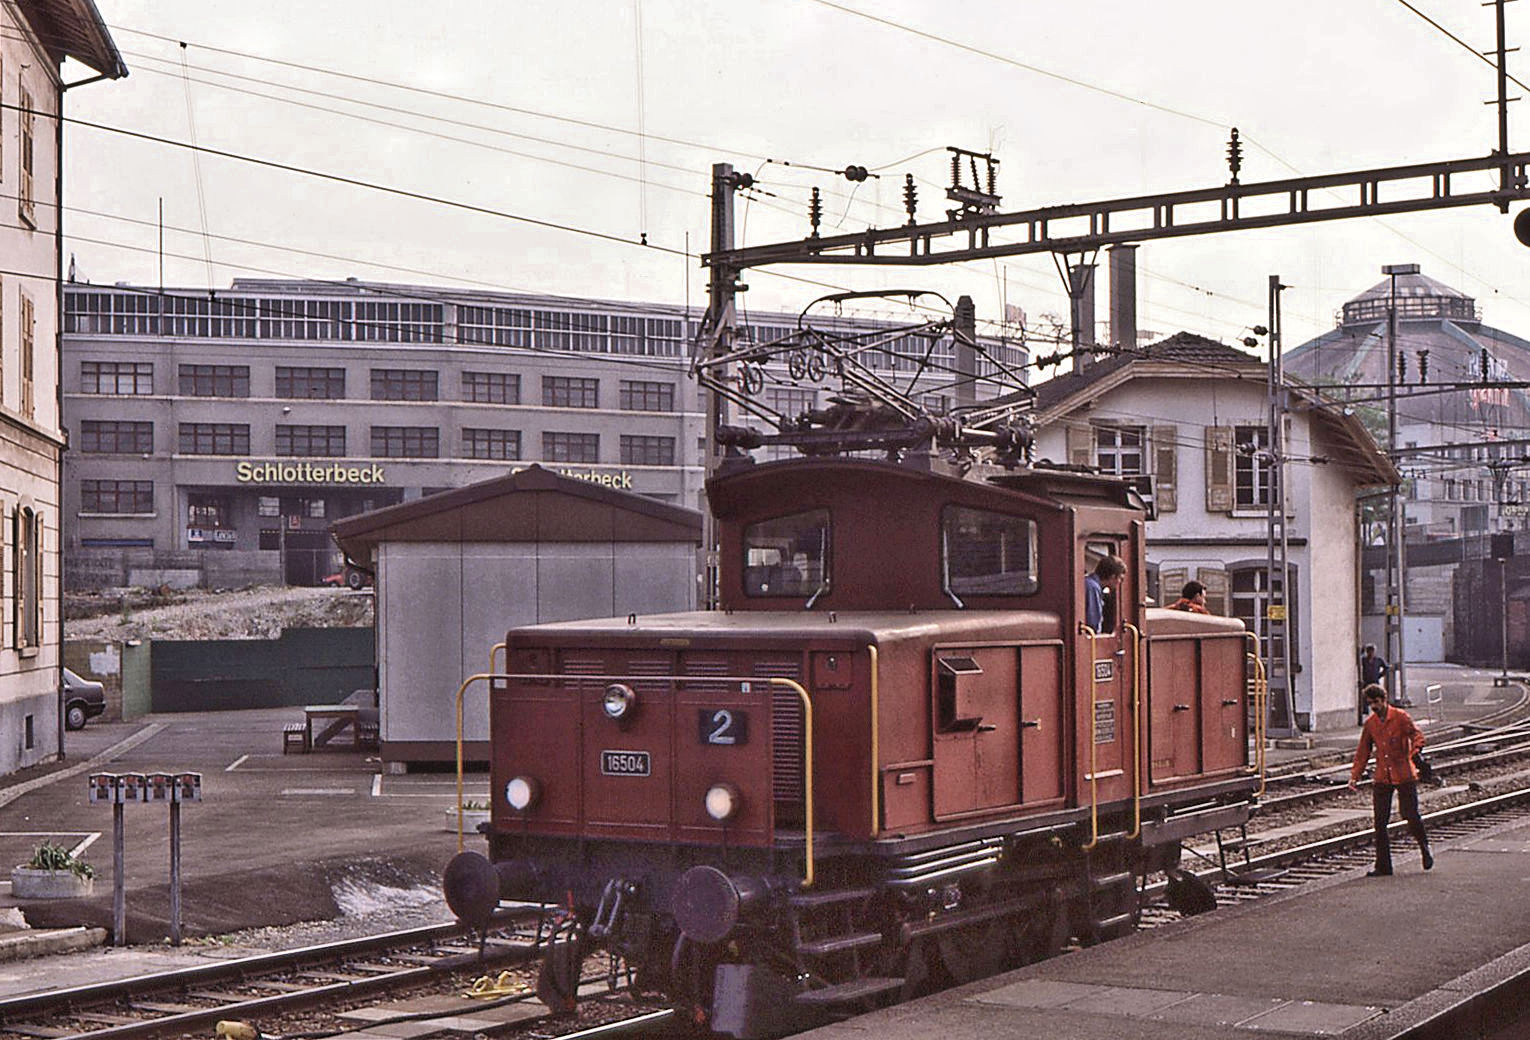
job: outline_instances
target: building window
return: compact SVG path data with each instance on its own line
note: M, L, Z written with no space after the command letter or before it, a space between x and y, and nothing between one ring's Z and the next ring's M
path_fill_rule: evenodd
M153 483L149 481L123 480L82 480L81 485L81 509L82 513L107 514L143 515L154 514Z
M542 436L542 454L545 461L556 462L595 463L599 461L599 435L582 433L544 432Z
M1102 474L1121 476L1137 476L1144 473L1143 462L1144 428L1139 426L1095 426L1094 430L1096 459L1096 466Z
M375 457L439 458L439 429L431 427L372 426L371 431L371 455Z
M20 404L21 413L29 419L34 417L35 411L34 379L35 365L35 325L34 302L28 294L21 292L20 297L20 378L21 387Z
M151 395L153 391L153 363L90 361L81 361L81 393L95 395Z
M220 496L194 494L188 498L188 527L196 529L233 529L228 498Z
M275 377L275 396L279 398L308 399L342 399L345 395L345 370L340 368L293 367L277 366Z
M310 457L340 457L346 455L346 427L322 425L289 425L277 424L275 431L275 454L283 456ZM274 513L264 515L279 515Z
M463 372L462 377L463 400L476 403L503 404L520 404L520 377L516 374L473 372Z
M622 465L632 465L673 466L675 458L675 438L666 436L620 435L620 456Z
M358 341L383 342L442 342L442 330L444 309L441 304L361 301L354 305L354 338Z
M179 365L179 393L184 396L209 397L236 397L241 398L249 396L249 367L232 365L184 365Z
M520 458L520 433L516 430L463 428L463 457L473 459L515 460Z
M33 110L33 99L29 90L23 86L19 93L20 149L20 182L18 186L18 209L21 219L29 226L36 227L33 178L34 170L34 144L35 116Z
M771 388L767 392L768 406L784 417L794 419L815 408L816 394L813 389Z
M1284 651L1284 634L1297 632L1295 571L1292 567L1293 588L1288 597L1281 596L1281 582L1277 576L1273 583L1273 601L1288 603L1287 621L1272 624L1268 619L1268 608L1272 600L1272 590L1265 565L1258 564L1232 568L1230 575L1232 616L1244 622L1246 629L1258 636L1262 655L1267 663L1280 658ZM1292 661L1294 667L1299 642L1293 641L1291 645Z
M598 380L572 377L543 376L543 405L549 407L598 408Z
M619 406L621 410L641 411L674 412L674 384L665 382L622 380L619 386Z
M83 420L81 424L80 437L80 450L85 453L126 454L151 454L153 450L153 422L105 421Z
M249 455L249 424L217 423L180 423L179 428L178 453L188 455Z
M13 577L14 602L13 627L16 648L34 648L40 645L42 628L42 553L43 526L41 513L30 507L18 507L12 515Z
M316 518L323 519L326 515L326 500L322 498L308 499L304 501L304 511L306 516L310 518Z
M257 515L261 517L276 517L280 515L280 499L276 496L260 496L257 501Z
M438 401L438 375L435 371L419 370L372 369L371 374L371 399L376 400L401 401Z
M1236 426L1234 436L1234 504L1236 509L1250 509L1269 506L1271 466L1268 448L1268 431L1266 426Z

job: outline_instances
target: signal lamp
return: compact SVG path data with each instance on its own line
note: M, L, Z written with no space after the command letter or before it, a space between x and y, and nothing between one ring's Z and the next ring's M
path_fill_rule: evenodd
M612 683L605 688L602 700L602 709L610 719L619 720L630 714L636 705L637 696L632 687L622 683Z
M723 782L712 785L706 792L704 802L706 813L717 822L725 822L735 817L741 806L741 794L735 786L729 783Z
M506 800L512 809L518 812L526 812L538 802L540 795L540 785L536 779L528 776L516 776L507 783L505 791Z

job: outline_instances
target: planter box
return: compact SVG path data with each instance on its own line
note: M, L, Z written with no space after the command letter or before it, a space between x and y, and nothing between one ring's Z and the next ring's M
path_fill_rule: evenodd
M490 819L490 809L464 809L462 813L461 828L463 835L479 834L478 828L480 824L486 824ZM446 809L447 822L446 829L455 834L458 830L458 809L454 806Z
M58 871L28 868L23 866L16 866L11 873L12 897L18 899L48 899L77 898L92 895L94 878L81 876L69 871Z

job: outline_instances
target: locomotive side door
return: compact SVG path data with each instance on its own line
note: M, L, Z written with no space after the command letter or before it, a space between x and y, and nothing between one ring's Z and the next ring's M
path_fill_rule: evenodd
M1085 630L1087 581L1080 602L1080 626L1074 637L1080 698L1077 731L1078 805L1087 805L1096 797L1102 803L1132 796L1132 685L1136 664L1129 651L1133 649L1122 624L1134 618L1136 560L1127 540L1094 536L1084 543L1085 575L1093 574L1099 561L1108 555L1123 560L1126 574L1103 581L1103 609L1092 638Z

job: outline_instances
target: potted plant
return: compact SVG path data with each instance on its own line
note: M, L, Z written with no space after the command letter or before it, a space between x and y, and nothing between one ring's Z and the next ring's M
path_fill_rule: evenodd
M463 833L478 833L480 825L488 823L490 818L490 807L487 802L468 798L461 803L461 829ZM458 807L452 806L446 809L448 819L447 830L456 833L459 827Z
M49 899L81 897L91 895L93 889L94 867L73 855L68 846L48 841L34 847L30 861L14 868L11 875L13 897L19 899Z

